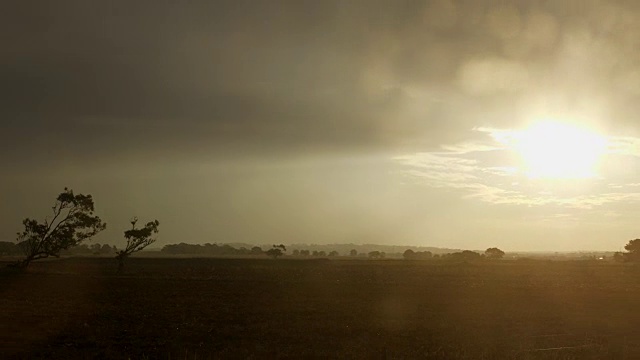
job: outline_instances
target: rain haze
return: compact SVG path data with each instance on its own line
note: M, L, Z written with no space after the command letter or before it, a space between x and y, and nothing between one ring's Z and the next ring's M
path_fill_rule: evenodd
M24 217L45 217L55 194L65 187L93 195L98 213L110 225L95 241L115 244L132 213L162 219L162 233L157 246L173 243L365 243L480 249L495 246L507 251L618 250L624 242L637 236L640 194L640 63L640 4L635 1L451 1L232 1L168 2L22 1L3 4L0 19L0 103L0 189L0 240L13 241Z

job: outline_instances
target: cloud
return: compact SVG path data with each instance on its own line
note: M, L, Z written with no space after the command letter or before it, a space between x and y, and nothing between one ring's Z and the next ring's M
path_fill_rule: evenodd
M469 139L458 145L448 145L439 151L408 154L397 156L393 160L405 167L405 175L414 178L416 182L435 188L446 189L457 192L460 197L493 204L508 205L519 205L531 207L552 206L568 209L593 209L610 204L633 203L640 200L640 194L637 190L638 183L629 178L629 172L616 172L614 166L605 167L601 176L597 178L580 180L543 180L529 179L523 174L514 158L506 155L515 151L507 145L512 143L514 130L478 128L476 139ZM628 137L610 137L611 148L607 153L605 163L625 163L624 168L640 166L640 155L636 151L635 145L639 139ZM487 140L488 133L493 142Z
M429 99L408 97L403 91L387 90L388 86L371 89L362 84L363 60L369 52L366 46L374 38L365 38L362 46L351 46L363 33L353 32L365 18L351 18L351 14L363 9L336 9L330 5L275 5L265 3L195 2L182 6L148 3L149 7L129 4L88 6L77 1L49 8L28 9L18 5L3 22L6 32L19 35L9 40L2 57L2 107L7 124L3 133L3 147L29 149L20 143L29 137L53 139L52 143L70 145L69 153L79 150L90 151L83 140L117 151L159 151L167 145L189 154L199 148L245 148L251 151L302 151L306 150L375 148L412 140L411 134L425 133L429 125L422 122L426 115L409 110L417 101L429 109ZM397 14L400 21L410 15L399 8L391 7L384 10ZM383 33L394 24L381 24ZM340 32L332 35L330 29Z
M370 151L430 151L443 145L460 142L477 126L505 127L526 122L534 113L565 113L574 109L589 109L587 118L623 132L635 127L633 114L638 113L636 65L624 59L635 59L640 32L629 31L638 23L638 12L627 3L607 4L597 2L584 5L580 17L566 6L555 4L502 7L486 1L460 2L442 0L408 5L383 1L352 2L274 3L263 1L192 1L187 4L72 1L37 8L24 3L9 4L0 19L2 33L8 34L0 51L3 131L0 136L4 163L25 157L38 162L38 154L45 150L69 159L88 153L90 157L111 158L116 155L152 154L180 156L234 156L244 152L253 154Z

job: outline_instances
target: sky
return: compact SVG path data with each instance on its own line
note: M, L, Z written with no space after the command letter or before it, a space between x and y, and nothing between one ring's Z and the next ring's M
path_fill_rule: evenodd
M508 251L620 250L628 240L640 237L636 222L640 201L640 3L632 1L565 0L291 1L20 1L2 5L0 22L0 240L13 241L24 217L44 218L63 187L94 196L97 212L109 227L92 241L121 245L130 217L161 221L158 245L176 243L367 243L481 249L496 246Z

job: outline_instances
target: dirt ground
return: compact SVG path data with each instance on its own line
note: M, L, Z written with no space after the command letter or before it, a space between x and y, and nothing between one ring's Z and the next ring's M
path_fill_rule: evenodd
M24 274L0 269L0 357L20 359L180 359L256 358L455 359L569 359L640 359L640 268L626 264L605 264L594 261L551 262L547 261L511 261L458 264L439 262L345 260L132 258L124 274L117 277L115 260L106 258L70 258L34 263Z

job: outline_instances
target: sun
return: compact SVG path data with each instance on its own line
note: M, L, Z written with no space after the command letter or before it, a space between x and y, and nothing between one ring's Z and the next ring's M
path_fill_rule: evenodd
M605 152L607 143L605 137L591 131L561 122L551 121L540 121L527 128L514 134L514 146L521 160L521 169L529 178L556 179L580 179L591 178L597 175L596 169L600 159Z

